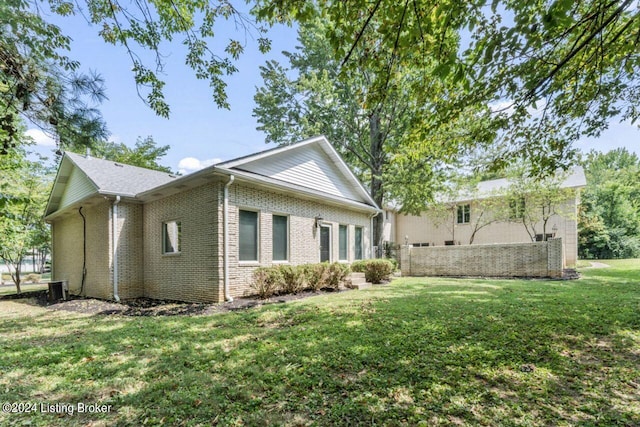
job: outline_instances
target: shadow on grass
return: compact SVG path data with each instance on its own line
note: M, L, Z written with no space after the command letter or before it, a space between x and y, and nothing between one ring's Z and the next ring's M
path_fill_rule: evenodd
M520 281L477 281L441 279L407 279L371 291L328 296L292 304L268 306L245 312L211 316L152 318L46 316L1 321L3 356L0 395L3 401L35 400L68 403L86 402L112 404L114 412L57 417L45 414L3 415L0 421L21 423L27 419L39 425L82 425L95 420L124 425L152 424L291 425L402 425L406 424L545 425L581 423L633 425L640 423L639 389L640 321L637 311L638 290L616 275L606 288L597 279L567 283Z

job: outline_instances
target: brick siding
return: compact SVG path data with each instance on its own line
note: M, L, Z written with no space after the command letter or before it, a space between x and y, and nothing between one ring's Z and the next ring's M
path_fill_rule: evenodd
M401 253L401 267L403 276L475 276L498 277L561 277L564 264L562 239L551 239L547 242L458 246L420 247L403 246Z
M116 228L117 232L118 276L118 294L121 299L128 299L142 297L144 294L143 267L143 241L142 226L143 206L138 204L120 203L117 207L117 213L118 219ZM110 228L110 237L114 229ZM111 246L114 242L110 239Z
M316 263L320 261L319 232L315 225L315 217L319 216L323 218L323 224L331 226L332 248L331 261L338 261L338 247L339 241L338 228L340 224L348 225L348 261L353 261L355 253L355 226L363 227L363 250L365 257L369 255L370 229L370 220L368 214L314 201L293 197L289 195L261 189L243 184L232 184L229 189L229 268L230 294L235 297L246 295L252 293L251 287L253 271L259 266L269 266L275 264L272 260L272 214L289 216L289 264L294 265L309 263ZM238 262L238 216L241 209L258 211L259 235L258 262ZM220 229L222 229L222 215L220 215Z
M109 211L111 203L101 198L93 201L91 205L85 205L82 211L86 219L86 250L87 254L86 275L83 295L110 300L113 296L111 269ZM79 294L82 282L83 252L83 221L77 209L73 209L67 214L54 220L52 225L53 233L53 280L67 280L71 294Z
M220 292L219 259L217 255L219 249L218 228L218 220L219 183L211 183L148 203L143 206L144 251L144 296L149 298L195 302L215 302L220 300ZM176 254L163 254L163 234L162 224L167 221L181 221L181 252Z
M224 300L223 277L223 197L224 181L214 181L192 189L141 205L122 202L118 205L117 237L118 269L118 292L121 299L141 297L194 302L219 302ZM285 215L289 218L288 264L319 263L319 231L315 226L315 216L323 217L323 224L331 226L332 246L331 261L338 261L339 234L338 230L340 223L348 226L348 261L353 261L355 254L355 226L363 227L363 256L369 256L370 234L370 220L368 214L247 185L235 183L229 189L229 276L231 296L238 297L252 293L251 287L253 271L259 266L272 266L272 214ZM100 198L82 210L87 218L87 275L84 292L86 296L113 300L113 254L112 201ZM58 219L53 220L54 272L55 280L68 280L73 293L79 293L82 274L82 220L76 209ZM257 210L259 222L259 262L238 262L238 217L240 209ZM174 254L163 254L163 222L178 220L181 224L181 252Z

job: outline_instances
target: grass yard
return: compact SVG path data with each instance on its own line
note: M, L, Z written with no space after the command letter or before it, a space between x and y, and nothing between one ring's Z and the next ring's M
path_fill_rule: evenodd
M27 292L38 291L48 289L48 284L46 283L26 284L24 283L20 286L23 293ZM0 285L0 296L5 295L11 295L16 294L16 286L11 282L5 282L5 285Z
M611 268L582 270L581 281L537 281L413 278L399 279L388 285L233 313L204 316L145 317L91 316L49 310L20 301L0 301L0 401L34 404L37 410L28 414L2 413L0 425L116 425L413 425L522 425L526 426L569 425L640 425L640 260L610 261ZM62 414L42 413L40 404L111 404L111 412Z

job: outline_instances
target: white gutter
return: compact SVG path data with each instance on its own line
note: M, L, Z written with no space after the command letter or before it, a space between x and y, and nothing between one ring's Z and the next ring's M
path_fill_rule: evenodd
M116 195L116 197L112 205L112 218L113 236L112 234L113 242L113 294L115 302L120 302L120 298L118 294L118 251L117 247L118 243L117 232L118 210L118 205L121 199L120 195Z
M223 258L224 289L224 297L226 302L232 302L233 300L229 293L229 257L228 253L229 249L229 222L228 218L229 214L228 210L229 198L228 190L230 186L234 181L234 175L229 175L229 179L224 188L224 195L223 218L224 239Z

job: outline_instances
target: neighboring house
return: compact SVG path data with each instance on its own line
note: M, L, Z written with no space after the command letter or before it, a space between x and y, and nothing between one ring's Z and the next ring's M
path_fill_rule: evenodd
M106 299L120 299L141 297L198 302L217 302L244 295L249 291L254 268L282 263L295 264L329 261L351 262L371 256L371 220L380 211L375 203L338 154L323 136L217 164L188 175L178 176L70 153L63 155L44 217L52 225L53 247L52 280L67 280L71 293Z
M503 219L491 222L492 211L488 213L486 199L493 198L511 184L505 179L500 179L480 182L474 196L460 196L449 202L450 209L438 215L428 211L419 216L397 214L396 210L389 208L391 218L395 212L395 226L386 228L384 239L397 244L419 246L468 245L475 230L472 244L521 243L536 240L545 240L550 237L561 237L564 245L565 262L567 266L575 266L577 259L577 213L580 197L579 190L587 184L583 169L577 166L558 186L566 192L566 198L555 207L555 213L549 217L545 228L541 221L532 221L528 232L518 214L518 210L524 207L527 202L526 197L522 197L521 205L510 206L512 219ZM478 225L487 224L478 229Z

